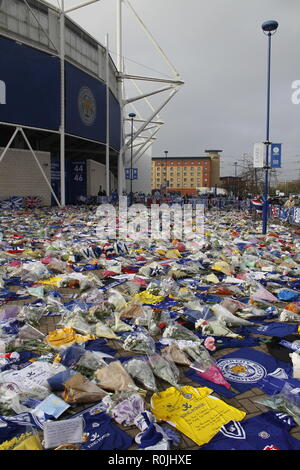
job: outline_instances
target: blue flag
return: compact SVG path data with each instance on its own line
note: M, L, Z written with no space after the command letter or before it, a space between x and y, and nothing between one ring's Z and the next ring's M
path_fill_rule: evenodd
M277 144L273 143L272 145L271 143L271 168L281 168L281 144Z

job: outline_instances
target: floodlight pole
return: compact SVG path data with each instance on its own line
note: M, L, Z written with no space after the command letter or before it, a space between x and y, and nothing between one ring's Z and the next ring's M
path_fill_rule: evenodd
M133 201L133 182L132 184L133 178L133 137L133 121L136 116L136 114L134 113L129 113L129 116L131 120L131 156L130 179L130 205L132 205Z

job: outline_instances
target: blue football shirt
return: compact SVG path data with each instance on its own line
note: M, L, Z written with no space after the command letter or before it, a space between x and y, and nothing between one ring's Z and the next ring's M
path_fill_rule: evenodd
M212 389L217 393L222 396L230 398L234 397L238 393L243 393L252 388L257 386L257 383L269 374L278 369L283 369L288 376L292 369L290 364L276 359L270 355L251 348L241 348L241 349L217 359L216 362L226 380L237 392L229 390L223 386L204 379L196 373L198 372L191 368L184 374L195 382Z
M202 446L200 450L300 450L300 441L289 434L290 429L295 426L295 422L291 416L278 412L272 410L255 417L247 419L241 422L231 421L222 427L218 434L217 433L209 443Z

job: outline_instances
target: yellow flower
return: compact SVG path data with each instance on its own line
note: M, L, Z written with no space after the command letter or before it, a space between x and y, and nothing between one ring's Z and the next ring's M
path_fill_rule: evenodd
M24 433L20 435L11 439L11 440L3 442L4 443L0 444L0 450L13 450L14 447L19 444L24 440L31 436L31 433Z

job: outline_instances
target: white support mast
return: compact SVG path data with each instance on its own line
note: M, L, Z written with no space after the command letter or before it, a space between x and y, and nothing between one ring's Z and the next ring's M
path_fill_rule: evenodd
M122 12L123 0L117 0L117 69L120 75L119 84L119 96L121 105L120 108L120 119L121 123L120 128L120 149L118 157L118 193L120 197L123 192L124 186L123 182L124 178L123 149L122 151L124 137L123 133L124 121L123 96L123 78L121 78L123 73L123 27L122 23L123 19L122 16Z
M106 195L109 196L110 194L110 99L109 76L109 36L110 35L106 34L106 163L105 167L106 177Z
M61 113L60 136L60 189L61 206L64 207L65 205L65 21L64 0L61 0L60 25L60 62L61 84Z

